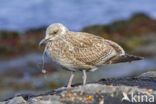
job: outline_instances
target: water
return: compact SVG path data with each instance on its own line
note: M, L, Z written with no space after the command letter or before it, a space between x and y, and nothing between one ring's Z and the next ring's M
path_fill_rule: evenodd
M142 12L146 13L151 16L151 17L156 18L156 8L155 3L156 5L156 0L67 0L15 0L1 0L0 3L0 30L4 29L11 30L24 31L31 28L37 28L41 26L50 25L48 24L59 22L64 24L72 30L77 31L86 26L94 24L106 24L118 19L125 19L129 18L132 14L138 12Z
M0 61L0 75L4 74L2 73L7 73L9 70L9 72L14 72L16 70L21 73L26 73L26 74L42 72L42 73L46 73L46 70L43 69L42 64L42 55L40 54L39 54L34 53L30 54L14 59L4 61ZM146 58L143 60L139 61L135 61L131 63L123 63L110 65L106 65L100 68L99 69L103 70L102 74L105 73L107 73L103 76L104 75L99 75L103 78L104 77L119 77L126 76L132 74L134 74L136 72L140 72L144 71L155 70L156 68L156 57L152 57L154 58ZM52 64L52 62L49 57L45 57L45 61L44 62L48 64ZM32 63L31 64L31 65L28 64ZM99 73L98 70L97 73ZM15 73L11 73L13 74ZM35 70L37 71L34 71Z

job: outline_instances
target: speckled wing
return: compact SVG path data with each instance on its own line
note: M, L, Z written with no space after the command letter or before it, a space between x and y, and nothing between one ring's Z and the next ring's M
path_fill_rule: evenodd
M71 54L73 55L75 60L78 62L85 63L83 64L94 66L99 66L103 64L113 57L115 56L121 51L120 48L118 48L117 49L118 45L115 43L110 44L111 41L105 40L104 38L96 36L91 34L79 32L70 32L68 35L67 40L73 47L72 51L71 49ZM113 44L117 45L113 47L112 44ZM114 48L116 47L116 49Z

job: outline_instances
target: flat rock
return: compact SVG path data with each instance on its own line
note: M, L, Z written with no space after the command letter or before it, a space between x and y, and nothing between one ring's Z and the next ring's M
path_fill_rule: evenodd
M156 74L155 72L148 72L136 77L130 77L114 79L101 79L100 81L93 83L89 83L83 86L81 85L74 85L71 89L67 89L64 87L49 92L44 94L38 95L20 95L4 101L0 103L1 104L115 104L142 104L155 104L156 102L156 76L153 74Z

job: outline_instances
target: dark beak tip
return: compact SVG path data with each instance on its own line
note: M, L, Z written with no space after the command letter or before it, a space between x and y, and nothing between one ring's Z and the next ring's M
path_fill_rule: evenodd
M46 41L44 39L39 42L39 46L40 46Z
M40 47L43 43L44 42L39 42L38 46L39 45Z
M39 46L41 46L43 44L47 43L49 39L43 39L39 42Z
M38 45L41 46L43 43L41 40Z

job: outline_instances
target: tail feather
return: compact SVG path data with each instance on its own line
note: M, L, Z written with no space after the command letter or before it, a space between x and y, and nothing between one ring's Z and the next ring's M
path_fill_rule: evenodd
M111 59L109 63L113 64L123 62L130 62L139 60L143 60L145 58L142 57L130 55L127 54L125 55L115 57L112 59Z

